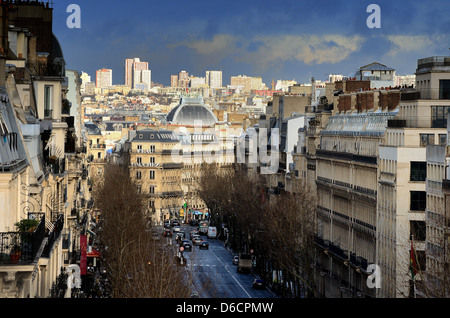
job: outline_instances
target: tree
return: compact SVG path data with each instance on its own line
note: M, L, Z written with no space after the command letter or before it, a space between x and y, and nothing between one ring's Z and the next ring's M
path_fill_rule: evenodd
M295 193L287 193L283 191L282 195L267 195L264 179L258 176L249 177L244 169L238 169L222 171L212 164L202 166L202 176L199 183L199 195L211 210L212 218L220 217L220 221L229 229L229 242L232 248L239 252L246 252L253 251L256 262L256 269L262 275L270 279L273 270L284 272L283 276L290 281L292 287L289 294L297 297L304 294L311 297L315 297L314 273L312 265L314 261L315 209L316 205L314 196L311 191L303 187L299 188Z
M114 290L114 297L122 298L137 297L187 297L190 289L182 283L185 273L174 264L172 250L166 250L158 242L153 239L152 230L147 228L146 211L146 204L142 194L138 192L137 187L130 176L127 167L109 164L105 166L103 181L99 182L94 190L94 199L96 207L101 210L101 219L100 244L103 250L104 264Z

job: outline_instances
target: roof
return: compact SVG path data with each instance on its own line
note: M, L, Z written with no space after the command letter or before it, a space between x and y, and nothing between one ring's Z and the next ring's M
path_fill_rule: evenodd
M396 71L392 68L388 67L387 66L377 62L373 62L373 63L363 66L359 69L362 71Z
M179 105L175 106L169 113L166 118L167 122L174 124L186 126L211 126L217 123L217 119L213 113L203 102L203 98L199 98L187 97L183 96L180 100Z
M141 129L143 130L139 130L135 131L136 135L131 139L131 142L178 142L178 140L175 135L171 130L163 130L145 129Z
M102 134L100 129L97 125L92 122L88 122L84 124L85 128L89 135L100 135Z

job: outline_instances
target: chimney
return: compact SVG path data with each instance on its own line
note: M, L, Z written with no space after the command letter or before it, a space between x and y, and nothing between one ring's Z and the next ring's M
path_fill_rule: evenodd
M27 60L28 58L28 63L33 69L36 65L37 61L36 42L36 36L30 36L28 42L28 55Z
M351 93L350 95L349 93L349 98L348 105L350 112L357 111L357 93Z

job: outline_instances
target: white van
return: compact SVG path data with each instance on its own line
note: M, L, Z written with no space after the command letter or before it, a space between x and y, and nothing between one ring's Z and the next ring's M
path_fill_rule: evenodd
M207 237L210 238L216 238L217 236L217 231L216 227L210 226L208 228Z

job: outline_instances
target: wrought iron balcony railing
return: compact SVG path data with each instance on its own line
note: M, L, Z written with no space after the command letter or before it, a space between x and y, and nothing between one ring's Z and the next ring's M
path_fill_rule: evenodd
M0 265L11 264L25 265L33 262L40 247L45 237L45 216L42 216L38 225L33 232L0 232Z

